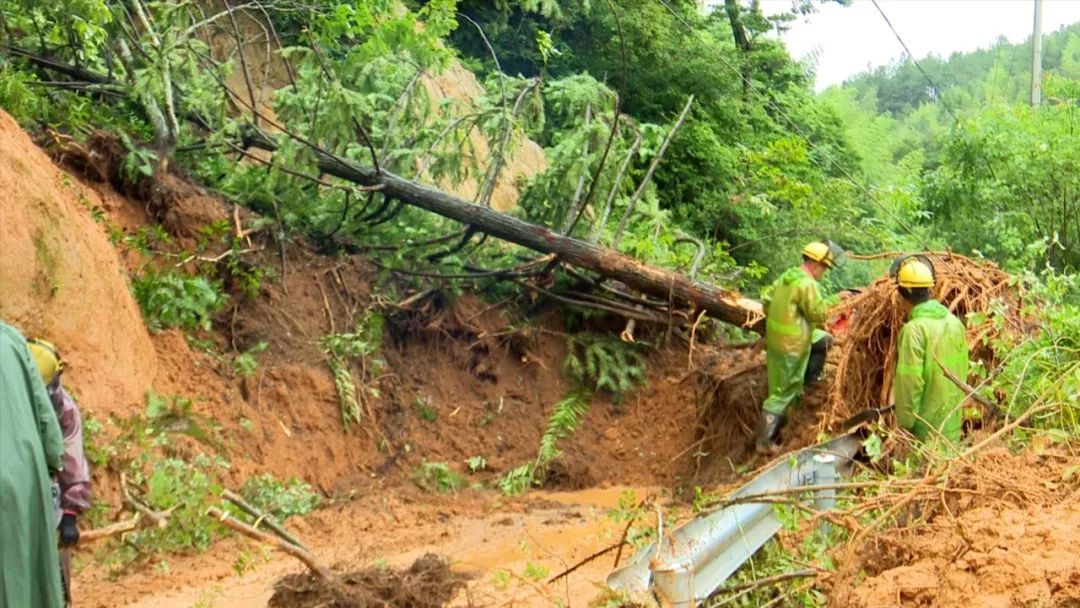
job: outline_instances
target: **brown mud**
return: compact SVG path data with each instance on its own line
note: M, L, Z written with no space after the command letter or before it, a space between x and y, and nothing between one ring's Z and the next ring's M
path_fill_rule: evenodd
M388 566L376 566L342 575L336 581L326 581L310 573L288 575L274 584L275 592L267 605L271 608L381 608L389 605L405 608L440 608L450 601L465 584L467 576L452 571L448 562L432 554L425 554L406 569L394 569Z
M1080 457L1061 448L1036 446L1030 451L1016 456L1001 447L980 454L970 464L957 467L941 496L907 511L908 524L884 531L866 541L851 563L845 564L838 579L830 581L832 605L861 608L934 606L956 608L973 606L999 608L1026 606L1080 607L1080 494Z

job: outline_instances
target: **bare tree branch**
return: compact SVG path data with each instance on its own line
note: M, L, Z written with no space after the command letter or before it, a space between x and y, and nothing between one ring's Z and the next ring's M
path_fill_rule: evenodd
M611 246L616 249L624 229L637 204L643 195L657 168L662 160L667 148L689 114L695 97L691 95L677 120L665 137L646 174L641 181L637 190L629 202L613 238Z

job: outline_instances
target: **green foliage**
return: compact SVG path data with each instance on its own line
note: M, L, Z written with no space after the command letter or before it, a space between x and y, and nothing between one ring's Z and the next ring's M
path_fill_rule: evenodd
M606 512L605 516L615 524L628 524L626 536L626 542L636 549L640 549L653 542L656 537L657 511L646 501L639 501L636 494L633 490L625 490L620 493L617 505ZM669 528L676 523L675 514L670 512L664 515L664 525Z
M1041 274L1029 273L1024 276L1030 299L1027 314L1039 316L1041 330L1022 339L1011 332L1006 320L1000 315L992 317L1003 336L991 344L999 358L1004 362L992 384L994 392L1004 396L1008 414L1012 418L1035 407L1044 407L1049 409L1034 418L1034 424L1039 428L1060 430L1073 438L1080 436L1080 329L1080 276L1047 271Z
M559 442L570 437L580 426L589 407L590 393L583 391L568 394L563 400L555 404L546 429L541 438L536 462L523 464L505 474L497 483L503 493L510 496L521 496L533 485L543 486L549 466L563 454L558 447Z
M481 456L473 456L465 461L471 473L474 473L488 469L488 464L485 458Z
M520 496L526 493L529 489L534 481L533 472L533 463L525 463L509 471L499 479L497 484L499 489L504 495L511 496Z
M590 394L583 392L571 394L555 404L546 429L541 438L539 452L533 472L535 477L543 478L543 473L548 465L563 454L557 447L558 442L571 436L579 427L589 407Z
M0 104L18 123L26 123L36 116L42 115L46 100L32 87L36 79L34 75L20 70L8 63L4 58L0 57Z
M433 463L423 462L413 472L413 481L422 489L428 492L444 494L456 493L466 485L465 479L459 474L454 471L445 463Z
M1001 36L992 46L971 52L954 54L947 59L933 56L918 61L939 88L931 89L923 75L909 59L903 59L892 65L880 67L850 80L845 86L860 93L874 92L876 99L873 111L898 117L917 111L923 106L941 100L962 110L977 110L993 104L1010 104L1027 101L1030 90L1030 76L1032 49L1030 38L1021 43L1011 43ZM1072 24L1055 32L1043 33L1043 70L1048 78L1080 79L1080 25Z
M567 342L567 354L563 362L563 368L568 375L583 386L587 386L617 394L625 393L644 380L646 360L644 355L636 343L628 343L618 339L586 333L572 335Z
M143 497L151 508L157 511L171 511L169 525L162 528L152 526L130 533L137 538L131 539L141 550L151 552L181 552L202 551L208 548L215 535L220 531L219 524L214 520L205 516L205 509L215 502L222 489L217 479L217 474L228 466L225 461L199 454L189 462L176 458L161 459L153 463L145 480L146 492Z
M159 224L154 224L150 226L140 226L133 231L125 233L123 237L124 244L147 258L151 257L156 253L158 248L167 245L173 241L165 228Z
M216 520L205 517L205 508L216 503L222 489L219 477L230 465L222 458L201 453L185 458L172 453L171 434L188 435L216 449L220 447L213 422L191 412L191 400L176 396L167 399L148 391L146 414L121 423L122 433L115 443L106 447L111 455L110 462L125 475L129 490L135 490L133 499L142 502L149 510L169 513L169 524L165 526L146 526L125 535L125 542L119 545L106 557L107 561L123 565L147 555L165 552L189 553L203 551L224 530Z
M430 422L436 422L438 419L438 411L431 406L430 397L418 395L413 402L413 407L421 419Z
M133 294L141 309L149 327L153 331L174 328L210 330L213 316L224 305L226 298L218 284L202 276L193 277L173 271L161 271L149 270L132 281Z
M511 580L511 573L505 570L496 570L492 576L492 584L497 589L504 589L508 587Z
M162 434L169 433L186 435L208 446L220 449L223 445L218 426L213 419L193 411L193 403L191 399L179 395L163 396L149 389L146 394L146 403L145 417L146 431L151 434Z
M1028 246L1043 239L1054 245L1045 249L1045 263L1062 270L1080 270L1080 225L1074 220L1080 212L1080 200L1074 195L1080 188L1080 135L1072 125L1080 118L1080 110L1070 105L1035 108L1020 106L989 109L957 129L945 148L941 166L927 177L925 193L927 210L933 213L936 226L948 235L950 242L961 251L978 251L1016 270L1024 260Z
M125 146L127 152L121 161L121 172L126 181L133 184L139 182L142 178L151 177L154 173L155 164L159 161L157 154L150 150L143 148L134 145L126 134L121 133L121 139Z
M249 504L283 522L290 517L305 515L320 506L321 499L309 485L296 477L292 477L285 481L279 480L268 474L259 474L246 480L240 490L240 494Z
M265 351L268 347L267 342L260 342L247 350L235 356L233 360L233 370L239 376L246 378L252 377L258 366L258 362L256 355Z
M537 562L527 562L524 572L524 577L534 582L539 582L548 577L550 573L547 567Z
M327 357L327 363L333 373L343 424L347 430L363 418L362 401L371 398L378 398L380 394L377 383L382 373L383 361L375 356L381 347L384 320L382 316L370 310L357 320L354 331L349 333L328 334L321 339L320 347ZM358 369L354 376L354 366ZM360 378L360 385L355 381Z
M88 411L81 411L84 442L84 450L89 464L95 468L105 468L116 454L116 447L105 443L100 439L103 428L102 423Z

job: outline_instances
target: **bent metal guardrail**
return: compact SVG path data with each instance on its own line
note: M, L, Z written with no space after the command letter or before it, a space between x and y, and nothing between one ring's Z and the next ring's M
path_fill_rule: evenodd
M751 499L698 518L664 535L658 550L655 543L640 550L627 565L609 574L607 585L612 589L637 593L652 592L674 608L691 608L711 594L781 528L770 502L755 502ZM859 449L860 439L853 433L790 454L731 494L727 498L751 497L785 488L805 487L808 493L813 491L817 509L833 508L835 501L835 490L825 489L815 491L813 487L833 484L850 470L851 460Z

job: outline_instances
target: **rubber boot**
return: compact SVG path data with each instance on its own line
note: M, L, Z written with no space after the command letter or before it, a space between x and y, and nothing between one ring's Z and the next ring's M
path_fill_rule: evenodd
M804 377L804 385L808 388L812 387L819 382L823 374L826 364L827 354L833 343L832 336L827 336L813 343L812 345L808 363Z
M763 412L759 425L756 437L756 449L758 453L769 454L773 454L778 452L780 447L776 440L778 434L783 422L782 418L776 414L768 412Z

